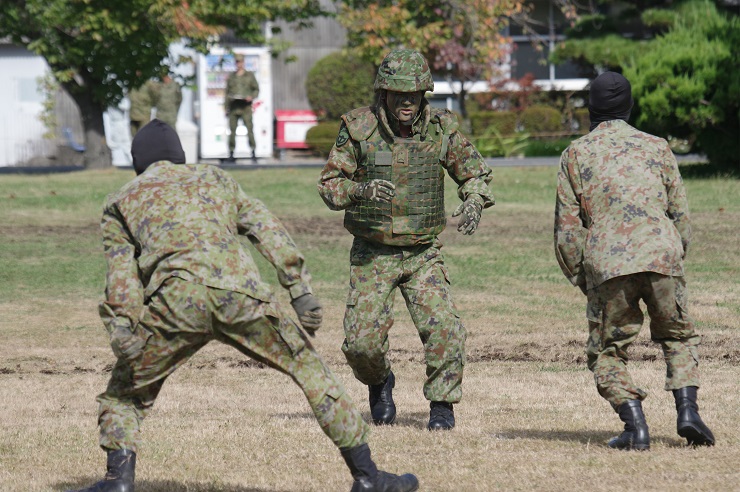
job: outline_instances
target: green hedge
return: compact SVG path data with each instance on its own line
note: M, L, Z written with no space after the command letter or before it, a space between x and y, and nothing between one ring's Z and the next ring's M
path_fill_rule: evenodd
M309 148L314 152L324 157L328 156L336 140L340 125L338 121L332 121L328 122L321 122L307 130L305 141Z
M563 131L562 116L561 112L554 108L549 106L539 105L534 105L527 108L521 113L519 122L520 126L523 130L532 134L545 133L555 133Z
M355 108L372 104L374 97L374 87L375 69L373 65L347 53L338 52L332 53L317 61L308 73L305 86L309 103L314 112L322 119L332 120Z
M470 113L469 116L471 124L471 135L482 135L487 133L491 127L495 128L500 134L506 136L514 134L516 130L517 116L513 111L497 111L490 110L486 111L479 111Z

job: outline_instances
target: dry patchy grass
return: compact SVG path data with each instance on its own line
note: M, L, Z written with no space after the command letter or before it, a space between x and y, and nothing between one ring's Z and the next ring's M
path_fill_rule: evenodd
M695 245L687 265L692 311L702 337L700 411L718 439L717 447L689 449L676 434L672 396L662 389L665 369L658 346L650 342L647 326L631 350L633 376L651 394L644 404L653 441L650 453L609 451L604 442L621 430L618 417L598 395L584 361L586 330L584 299L578 290L568 286L554 264L551 241L552 187L541 192L539 182L550 182L549 171L499 171L502 184L531 180L532 204L502 199L473 237L462 237L451 226L442 236L453 279L453 292L468 331L464 399L456 408L457 427L450 433L427 433L428 406L421 393L424 374L421 345L399 294L396 300L396 324L391 333L391 357L397 377L398 425L373 429L371 444L377 463L388 471L417 473L422 491L561 490L740 490L740 404L740 298L737 206L714 210L710 193L700 195L702 206L694 213ZM141 492L267 492L348 490L351 479L337 451L319 429L299 389L288 378L251 361L224 345L210 344L169 379L145 426L137 471L137 489ZM46 290L42 281L24 277L0 305L0 491L60 491L93 483L104 471L104 456L97 446L95 395L103 391L114 361L97 315L98 291L62 272ZM309 255L317 289L325 305L325 324L314 343L368 418L367 390L354 379L340 350L350 237L341 226L341 216L314 206L299 210L265 200L280 212L299 245ZM64 261L75 255L97 256L97 206L69 201L69 211L36 211L32 197L13 191L30 205L0 216L0 246L18 252L48 242ZM36 194L74 195L72 177L44 178ZM91 173L93 185L102 187L122 181L121 174ZM44 249L21 260L53 265ZM308 188L316 177L293 172ZM262 186L257 172L254 187Z

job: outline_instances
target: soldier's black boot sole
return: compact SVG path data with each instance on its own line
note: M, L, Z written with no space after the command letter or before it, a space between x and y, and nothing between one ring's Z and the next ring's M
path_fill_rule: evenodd
M607 446L614 449L627 450L646 451L650 449L650 445L649 430L642 410L641 401L637 400L630 400L619 406L617 410L620 418L625 424L624 432L608 442Z
M378 385L369 385L369 402L372 420L375 425L390 425L394 423L396 419L396 407L392 397L392 391L395 385L395 377L392 371L391 371L384 382Z
M676 402L677 416L677 431L678 435L686 439L689 445L698 446L712 446L716 443L712 432L704 423L698 413L697 396L697 387L686 387L677 390L673 390L674 397Z

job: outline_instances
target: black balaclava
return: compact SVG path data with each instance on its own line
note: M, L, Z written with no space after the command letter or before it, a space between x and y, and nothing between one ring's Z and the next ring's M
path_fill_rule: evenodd
M177 164L184 164L186 161L184 152L179 138L175 130L169 125L158 119L154 119L137 132L132 142L131 153L133 160L133 166L137 175L141 174L153 163L165 160Z
M603 122L617 119L627 121L633 106L633 100L631 94L631 86L628 80L620 74L613 72L604 72L595 79L591 84L589 95L589 99L590 131L594 130L599 124Z

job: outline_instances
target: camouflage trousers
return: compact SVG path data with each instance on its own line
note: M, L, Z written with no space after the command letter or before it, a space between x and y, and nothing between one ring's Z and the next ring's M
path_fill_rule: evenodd
M98 396L99 410L100 446L106 449L129 449L136 451L140 441L140 425L152 407L167 377L211 340L217 340L233 347L248 356L290 376L303 391L322 429L339 448L350 448L367 442L369 428L341 384L319 356L298 326L274 303L266 303L240 293L216 289L178 279L172 277L155 293L134 333L146 341L143 355L132 361L119 360L114 368L106 391Z
M409 247L378 245L356 237L351 252L350 285L344 321L345 340L341 348L357 379L367 385L380 384L387 376L391 368L387 355L389 348L389 331L394 322L394 300L396 288L400 289L425 349L426 379L423 390L427 400L457 403L462 397L462 382L465 359L464 345L467 334L451 297L449 276L440 250L440 243Z
M699 386L698 359L698 346L701 338L695 333L693 323L687 312L687 295L684 277L672 277L650 272L645 272L613 278L587 292L588 298L587 314L590 334L587 346L588 367L593 372L598 392L615 408L629 400L643 400L648 393L636 386L627 369L628 355L626 351L639 334L644 317L639 301L644 300L650 320L651 339L662 347L665 362L667 367L665 389L671 390L689 386Z
M230 153L234 151L236 144L236 130L238 126L238 120L242 120L247 130L247 135L250 148L250 151L254 151L256 146L253 127L252 113L253 111L251 105L241 105L238 103L232 103L228 116L230 133L228 139L228 145Z

